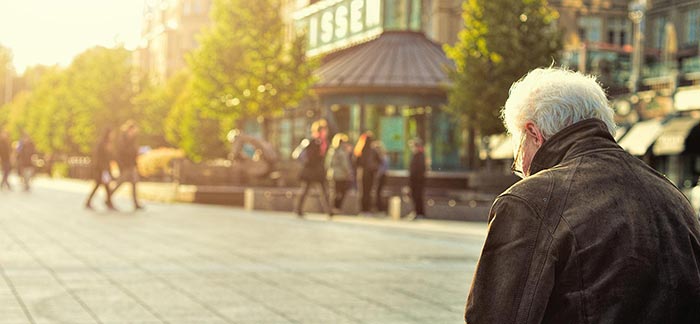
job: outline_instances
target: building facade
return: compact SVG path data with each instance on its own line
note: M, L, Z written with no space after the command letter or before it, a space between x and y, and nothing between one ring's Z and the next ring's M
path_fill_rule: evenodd
M700 75L700 0L550 0L550 4L560 12L559 25L563 32L565 45L561 64L580 71L597 75L608 91L620 130L616 136L621 146L634 155L638 156L665 175L685 192L697 184L700 174Z
M444 111L449 83L444 69L452 64L441 49L444 44L453 44L462 26L462 0L284 0L282 10L289 40L301 32L308 39L308 57L320 58L321 64L315 73L319 80L312 88L313 96L298 108L286 110L284 117L271 119L261 117L246 122L244 131L269 139L284 157L290 157L293 147L309 134L308 124L319 118L327 118L332 132L345 132L353 139L369 129L385 144L393 170L405 170L410 155L406 142L417 136L425 141L430 168L433 172L465 170L467 131L458 120ZM700 108L700 0L550 0L549 4L559 12L558 25L564 37L564 49L558 63L576 70L597 75L610 95L617 121L622 127L617 137L622 145L665 173L679 186L694 185L700 173L700 148L691 140L699 130L694 122ZM149 0L144 11L143 41L135 56L137 63L154 82L162 82L185 65L185 55L197 46L196 34L208 23L211 0ZM491 142L480 156L484 159L513 159L509 141L502 136ZM683 145L664 145L679 142Z
M185 56L198 46L197 36L201 29L210 22L209 15L212 0L146 0L144 7L141 42L134 54L134 61L141 74L146 76L155 84L163 83L175 73L186 66Z
M452 63L442 50L442 44L453 44L461 27L461 0L334 0L306 1L286 1L285 9L290 36L302 32L308 40L308 57L321 57L321 65L316 72L319 81L311 88L316 99L289 113L287 117L272 122L270 127L276 136L267 136L275 140L283 156L308 133L306 127L312 119L325 118L329 122L331 133L346 132L354 141L363 131L372 131L385 146L390 162L390 169L406 170L411 153L406 142L413 138L420 138L426 142L427 154L432 171L455 171L463 168L463 138L465 133L459 122L450 117L443 109L447 102L448 81L446 70Z

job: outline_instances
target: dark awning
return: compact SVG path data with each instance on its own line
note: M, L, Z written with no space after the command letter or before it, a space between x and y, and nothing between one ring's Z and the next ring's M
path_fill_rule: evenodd
M444 94L449 83L446 68L454 65L452 61L447 58L440 45L430 40L422 33L405 32L386 32L376 39L328 56L326 61L314 72L320 79L313 87L316 92L322 94L335 93L376 92L429 93Z
M685 116L687 117L679 117L669 120L663 127L662 132L656 141L653 148L653 153L658 156L669 155L675 155L683 153L686 148L686 140L692 129L700 123L700 119Z
M639 122L632 126L628 132L623 136L619 142L620 146L631 154L637 156L641 156L645 154L660 134L662 129L661 121L655 120L648 120L646 121Z

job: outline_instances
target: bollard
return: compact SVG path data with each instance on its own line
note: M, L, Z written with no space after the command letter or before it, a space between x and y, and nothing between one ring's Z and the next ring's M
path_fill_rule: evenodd
M254 190L251 188L246 188L244 191L244 209L247 211L252 211L254 208Z
M392 220L396 220L397 221L401 219L401 198L398 196L392 196L389 200L388 213Z

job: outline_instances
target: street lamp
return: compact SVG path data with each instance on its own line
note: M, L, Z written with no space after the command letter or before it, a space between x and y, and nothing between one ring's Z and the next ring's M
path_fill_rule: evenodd
M636 94L638 91L641 78L641 74L644 58L644 44L645 14L647 6L647 0L637 0L630 3L628 7L629 13L629 17L632 21L634 25L634 37L632 59L632 70L629 82L629 86L631 94Z

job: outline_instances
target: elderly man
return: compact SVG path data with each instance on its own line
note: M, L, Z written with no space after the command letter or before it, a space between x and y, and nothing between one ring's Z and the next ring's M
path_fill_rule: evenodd
M513 85L502 113L506 127L516 141L514 170L525 178L496 198L490 213L488 234L473 280L466 307L465 319L466 323L700 323L700 228L689 203L679 190L663 176L621 149L611 135L616 127L604 92L594 78L562 69L535 69Z

